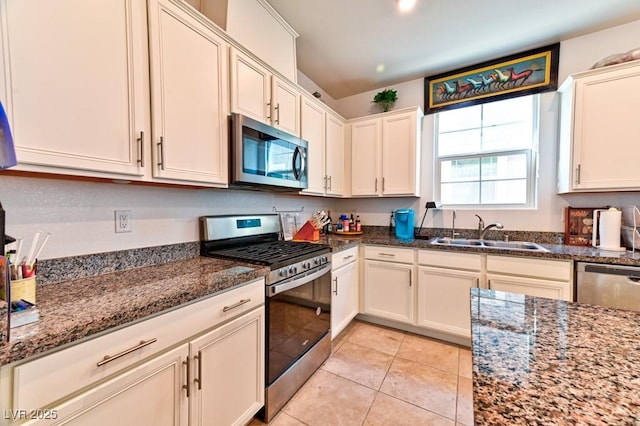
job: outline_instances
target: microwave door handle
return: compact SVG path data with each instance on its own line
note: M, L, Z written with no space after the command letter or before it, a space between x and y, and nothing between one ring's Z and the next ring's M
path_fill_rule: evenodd
M302 176L302 171L304 167L304 163L303 165L304 160L303 158L302 151L300 147L296 147L292 158L292 169L294 176L295 180L300 180ZM300 159L300 169L296 168L296 164L298 156Z

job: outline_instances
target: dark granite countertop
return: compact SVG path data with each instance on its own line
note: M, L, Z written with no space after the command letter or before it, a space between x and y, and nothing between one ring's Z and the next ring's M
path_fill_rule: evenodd
M640 313L474 288L471 295L474 418L477 425L640 425Z
M517 256L590 262L640 266L640 252L632 253L631 251L621 252L604 251L591 247L575 246L556 244L549 244L541 243L540 245L549 251L545 252L508 250L484 247L483 248L452 246L432 245L430 240L399 240L393 236L382 234L365 234L359 237L343 236L335 233L322 238L320 242L330 245L335 252L361 244L393 246L434 250L439 250L485 254L494 254L508 256Z
M267 275L269 268L223 260L200 257L163 264L110 273L97 276L38 286L37 300L41 318L38 322L11 329L11 341L0 346L0 366L32 356L81 339L214 294L251 280Z

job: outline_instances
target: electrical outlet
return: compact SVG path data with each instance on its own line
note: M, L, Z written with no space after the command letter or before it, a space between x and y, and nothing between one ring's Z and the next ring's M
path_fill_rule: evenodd
M121 210L119 211L115 211L115 233L121 233L132 232L132 227L131 210Z

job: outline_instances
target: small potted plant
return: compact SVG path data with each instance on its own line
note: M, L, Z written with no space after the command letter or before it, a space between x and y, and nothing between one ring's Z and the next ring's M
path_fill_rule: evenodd
M386 89L377 93L374 97L373 102L380 105L384 113L385 112L389 111L397 99L397 91L393 89Z

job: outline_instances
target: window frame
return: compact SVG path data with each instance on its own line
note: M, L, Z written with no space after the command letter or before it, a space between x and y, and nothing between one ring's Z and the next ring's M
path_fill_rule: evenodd
M435 199L441 201L441 166L442 162L457 159L480 159L488 157L503 156L525 153L527 157L526 184L527 191L525 203L509 204L502 203L490 204L477 203L471 204L442 204L448 208L465 209L535 209L537 205L538 160L539 154L538 150L539 144L540 94L527 95L532 97L532 143L530 148L500 149L490 151L439 156L439 116L447 111L439 112L434 114L433 137L433 168L434 172L433 181L433 191ZM482 182L497 181L506 181L510 179L491 179L483 180L479 177L478 181L481 186ZM482 193L480 188L480 198Z

